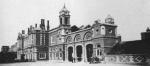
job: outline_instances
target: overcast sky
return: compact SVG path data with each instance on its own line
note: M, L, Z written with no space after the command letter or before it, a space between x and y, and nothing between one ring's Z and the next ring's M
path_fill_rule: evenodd
M47 20L50 20L50 27L53 28L57 27L59 24L59 12L62 8L64 4L65 3L68 10L70 10L71 14L71 25L75 25L80 26L82 25L93 24L95 20L99 19L103 22L107 15L110 14L115 20L115 24L119 25L118 26L118 35L119 33L122 37L122 40L125 41L133 40L137 40L141 39L140 33L145 31L148 26L150 27L150 0L0 0L0 46L5 45L10 45L14 44L17 40L17 36L19 31L20 33L22 29L27 29L30 25L34 25L36 23L40 24L40 19L43 18Z

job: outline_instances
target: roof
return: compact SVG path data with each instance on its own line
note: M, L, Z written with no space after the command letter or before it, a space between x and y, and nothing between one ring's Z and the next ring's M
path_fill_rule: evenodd
M150 41L148 40L136 40L132 41L127 41L116 44L112 49L110 53L111 54L150 54L150 50L149 52L150 48Z
M65 12L66 13L70 13L70 11L66 8L65 3L64 5L60 12L59 13Z

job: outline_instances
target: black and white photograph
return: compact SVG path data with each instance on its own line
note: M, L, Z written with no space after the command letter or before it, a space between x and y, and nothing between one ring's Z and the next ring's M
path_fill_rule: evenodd
M0 0L0 66L150 66L150 0Z

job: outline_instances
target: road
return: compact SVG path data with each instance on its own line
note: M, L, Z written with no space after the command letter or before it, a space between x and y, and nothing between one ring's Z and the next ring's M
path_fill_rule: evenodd
M47 61L40 61L36 62L26 62L14 63L4 64L0 64L0 66L150 66L150 65L135 65L131 64L133 65L129 64L131 65L127 64L95 64L81 63L51 63Z

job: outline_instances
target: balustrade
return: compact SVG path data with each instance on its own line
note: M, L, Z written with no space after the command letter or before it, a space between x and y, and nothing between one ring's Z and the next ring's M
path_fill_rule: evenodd
M106 55L105 58L105 62L108 63L145 63L146 61L146 56L145 55L133 54L123 54L119 55Z

